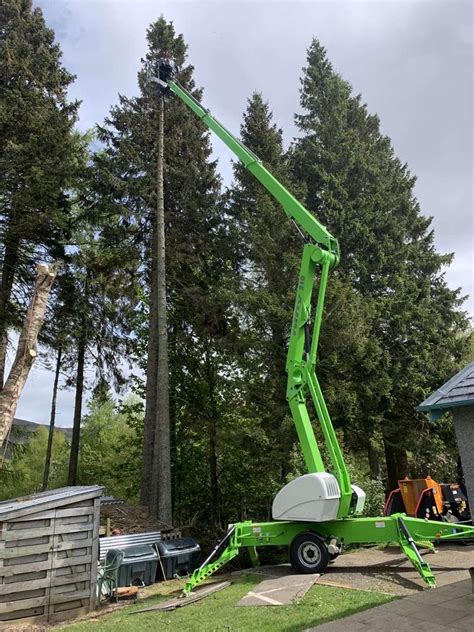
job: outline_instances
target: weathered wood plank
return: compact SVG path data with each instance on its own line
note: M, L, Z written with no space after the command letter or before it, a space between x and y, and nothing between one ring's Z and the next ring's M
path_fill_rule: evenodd
M17 592L0 595L0 604L12 604L12 600L16 603L22 603L26 599L30 599L38 597L47 597L47 590L49 590L49 583L45 586L33 588L30 588L20 584L14 584L12 585L20 589Z
M0 595L6 595L44 588L50 587L51 579L48 575L48 577L40 579L34 579L27 581L21 581L17 583L0 584Z
M50 581L50 585L48 587L45 591L45 596L47 596L47 600L46 604L44 608L44 612L48 617L51 612L50 598L52 571L53 554L51 551L48 555L48 559L50 560L51 564L50 570L48 572L48 577ZM54 513L54 517L51 519L50 523L54 530L56 523L56 515L58 507L53 508ZM50 539L50 544L54 546L54 534Z
M66 506L71 508L87 506L87 502L92 505L91 500L102 495L96 490L92 490L88 492L85 491L81 496L81 500L72 503L66 498L54 498L39 505L35 505L25 506L24 503L19 503L17 507L12 507L12 509L3 513L3 519L7 521L15 519L16 520L27 513L31 515Z
M84 589L86 590L76 591L71 593L51 594L50 597L50 604L56 604L65 603L78 600L87 599L89 598L89 589Z
M17 544L17 540L9 540L5 539L5 549L18 548L31 546L43 544L48 544L50 541L50 536L46 535L38 535L38 532L36 532L36 537L31 537L23 539L25 540L20 539Z
M30 599L24 599L20 601L11 601L3 603L0 603L0 614L5 614L19 610L34 608L47 605L65 603L85 599L89 599L89 590L83 590L78 592L57 594L53 594L41 597L37 597Z
M58 543L56 546L49 543L33 546L17 547L0 551L0 559L20 558L21 557L38 553L43 553L53 551L58 551L87 548L92 546L92 538L86 539L76 540Z
M49 596L43 596L30 599L24 599L20 601L13 601L4 603L0 603L0 614L4 614L13 613L16 611L20 610L20 611L47 605L49 600Z
M4 535L4 540L7 542L19 541L29 539L36 537L44 537L59 534L73 533L85 531L92 531L94 528L94 521L64 525L58 524L53 527L46 527L42 529L29 529L14 531L7 531Z
M51 544L52 543L48 542L43 544L32 546L18 547L6 549L0 551L0 558L5 560L15 558L19 558L28 556L36 554L47 553L51 552Z
M91 557L90 582L90 593L89 606L91 610L97 607L96 589L95 587L97 580L97 565L99 554L99 539L100 517L100 496L94 500L94 520L93 541Z
M89 576L86 581L79 582L79 581L74 582L66 584L55 586L51 586L50 595L64 594L71 594L71 599L79 592L89 590ZM89 591L87 595L89 598Z
M53 614L49 616L49 623L55 623L72 619L78 618L78 617L88 613L90 611L89 606L81 606L73 609L58 611Z
M6 523L4 522L0 522L0 555L3 550L4 550L5 546L4 536L6 531ZM3 567L4 563L2 558L0 558L0 571Z
M83 507L88 506L92 507L94 499L99 497L100 499L100 495L95 494L91 493L84 499L80 501L73 503L67 503L67 507L70 508L79 508Z
M72 601L61 604L54 605L54 613L60 613L65 614L71 610L86 607L88 607L87 600L85 599L81 599Z
M68 584L82 582L90 582L90 571L85 571L81 573L72 573L64 575L56 576L51 580L51 585L54 586L66 585Z
M25 581L25 582L36 579L43 579L47 577L48 570L36 571L31 572L30 570L25 573L16 573L12 576L3 578L5 584L10 584L19 583Z
M37 519L37 515L25 515L22 519L7 523L7 531L28 529L35 528L48 528L51 524L51 518L54 517L54 512L49 512L48 518Z
M22 528L15 526L27 522L56 518L55 517L63 518L61 517L78 516L92 513L92 504L89 500L89 504L83 507L61 508L57 509L56 512L53 510L43 511L32 514L25 514L24 516L18 517L15 521L9 522L9 525L15 525L11 528Z
M8 612L0 615L0 622L5 621L10 621L13 625L22 624L26 623L29 624L34 621L35 622L46 621L46 616L44 613L44 607L40 606L42 607L30 608L13 612L12 613ZM5 629L5 626L2 627Z
M34 563L22 564L0 567L0 576L9 577L16 575L17 573L34 572L51 569L51 560L48 559L43 561ZM61 559L55 563L56 568L61 568L80 565L89 565L90 561L90 557L86 553L86 555Z
M79 524L82 523L93 522L93 513L91 510L88 514L76 515L61 517L56 520L57 525Z
M84 530L77 530L70 533L56 534L56 537L60 537L59 542L67 542L75 540L80 540L82 541L92 537L92 532L91 534L92 529L88 530L90 531Z
M58 577L69 574L76 574L84 572L90 572L90 558L88 557L80 564L76 564L68 566L60 566L59 567L57 563L55 569L55 576Z
M56 568L63 566L67 566L70 565L64 562L67 560L77 559L81 560L81 563L90 563L90 549L80 549L73 550L68 553L67 551L61 551L57 552L57 560L55 563ZM76 562L72 563L76 565Z

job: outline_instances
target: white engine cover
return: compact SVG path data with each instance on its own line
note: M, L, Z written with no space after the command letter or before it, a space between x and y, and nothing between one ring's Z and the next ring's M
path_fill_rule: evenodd
M336 519L339 507L340 489L336 478L331 474L323 472L306 474L291 481L278 492L274 499L272 507L272 516L274 520L293 520L298 521L321 522Z
M361 514L364 508L366 498L366 494L361 488L356 485L351 485L352 489L357 499L354 508L353 515Z

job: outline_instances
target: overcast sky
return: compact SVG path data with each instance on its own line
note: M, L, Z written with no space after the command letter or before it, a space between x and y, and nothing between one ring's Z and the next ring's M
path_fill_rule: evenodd
M204 102L227 127L238 132L247 97L258 89L270 103L276 123L282 128L287 145L296 134L292 116L299 110L298 89L306 50L314 35L323 43L335 68L362 95L370 110L380 115L382 131L391 137L396 153L418 178L416 192L424 214L433 216L436 246L442 252L455 252L455 260L445 275L450 287L462 287L464 293L474 295L473 276L473 93L472 2L427 1L277 2L200 2L161 2L157 0L34 0L42 8L47 24L55 30L66 68L78 76L69 94L82 100L79 127L84 130L103 120L119 93L129 96L137 93L136 74L146 50L145 31L162 12L189 44L189 60L195 67L196 84L204 87ZM32 373L18 408L17 416L47 423L52 375L36 367ZM58 403L58 425L72 425L73 393L61 392ZM221 173L228 182L230 177L230 153L217 139L213 142ZM471 297L465 306L474 314L474 301Z

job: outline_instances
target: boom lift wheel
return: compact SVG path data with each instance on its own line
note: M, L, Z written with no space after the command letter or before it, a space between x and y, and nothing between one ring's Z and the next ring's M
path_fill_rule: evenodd
M305 532L296 536L290 546L289 555L291 564L295 569L304 574L321 573L325 571L329 563L330 559L326 544L322 538L311 532Z

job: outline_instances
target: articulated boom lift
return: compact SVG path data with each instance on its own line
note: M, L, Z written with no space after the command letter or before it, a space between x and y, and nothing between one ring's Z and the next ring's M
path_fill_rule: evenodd
M316 374L317 352L329 271L339 264L340 253L337 239L269 172L256 155L234 136L176 80L173 63L162 59L154 79L165 92L173 92L223 141L280 204L288 217L308 235L303 250L287 356L287 398L307 467L308 473L291 481L277 493L272 506L273 521L262 523L243 522L230 525L226 534L202 565L193 573L184 590L186 594L237 555L241 548L248 548L253 565L258 565L256 547L288 545L291 563L302 573L321 573L341 551L343 544L398 542L429 587L436 584L429 566L420 555L416 543L433 548L432 541L474 538L474 527L410 518L403 514L379 517L354 517L363 512L365 493L351 481ZM330 459L330 472L326 470L315 437L307 406L308 398L313 403ZM321 270L316 307L312 318L311 300L316 270Z

